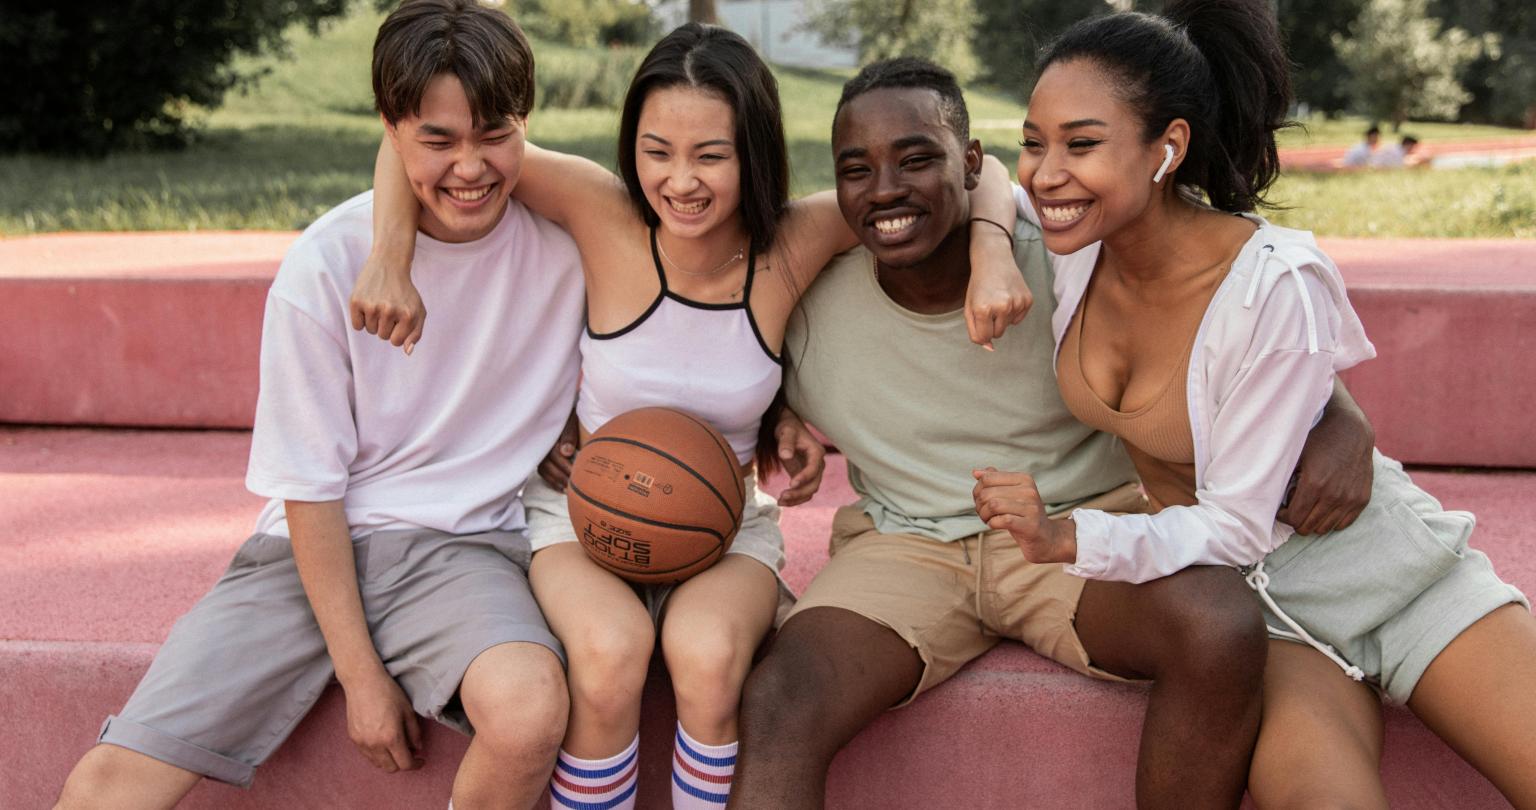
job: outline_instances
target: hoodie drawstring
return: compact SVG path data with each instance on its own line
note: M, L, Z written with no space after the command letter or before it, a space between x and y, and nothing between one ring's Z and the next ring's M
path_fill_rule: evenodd
M1244 308L1253 308L1264 275L1263 271L1269 261L1279 261L1286 269L1287 274L1293 279L1298 287L1304 312L1307 322L1308 354L1315 354L1319 350L1316 315L1306 283L1298 267L1294 263L1275 255L1273 244L1265 244L1262 249L1268 251L1252 276L1244 301Z

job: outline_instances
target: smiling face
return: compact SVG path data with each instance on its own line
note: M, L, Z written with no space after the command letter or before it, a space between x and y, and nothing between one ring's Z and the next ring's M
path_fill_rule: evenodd
M881 88L853 97L838 113L833 132L837 197L843 216L862 242L880 262L892 267L910 267L929 257L969 216L968 190L977 184L982 158L979 142L963 143L942 117L940 94L928 88Z
M392 143L402 159L413 191L423 207L419 228L430 237L446 242L467 242L486 236L500 220L511 191L519 176L525 143L525 119L508 118L476 124L468 100L456 75L440 73L426 86L417 114L385 126Z
M1161 184L1151 180L1165 156L1166 139L1144 140L1142 121L1129 106L1119 100L1113 79L1088 60L1079 59L1052 64L1042 75L1030 99L1018 167L1018 181L1027 190L1041 218L1045 244L1052 252L1067 254L1104 239L1139 219L1171 189L1173 172L1183 155L1188 129L1181 120L1170 126L1178 155Z
M658 216L662 227L678 238L699 238L721 227L740 228L741 163L735 139L734 114L730 105L717 93L693 87L677 86L654 90L646 99L639 116L636 140L636 172L647 201Z

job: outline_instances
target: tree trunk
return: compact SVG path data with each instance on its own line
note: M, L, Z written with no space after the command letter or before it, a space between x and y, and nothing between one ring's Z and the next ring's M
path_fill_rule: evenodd
M689 0L689 21L710 24L718 24L718 18L715 0Z

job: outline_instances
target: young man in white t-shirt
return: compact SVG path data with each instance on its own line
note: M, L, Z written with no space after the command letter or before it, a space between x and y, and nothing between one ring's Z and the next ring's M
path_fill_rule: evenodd
M411 0L385 20L374 46L373 81L380 113L423 207L414 280L441 324L411 358L349 327L348 296L371 246L371 192L327 212L298 239L285 259L268 297L261 360L261 382L247 487L271 499L250 538L210 593L179 621L132 697L70 774L60 807L171 807L204 776L244 786L335 677L345 692L349 734L367 760L388 773L421 766L420 713L475 735L454 782L453 804L459 808L529 808L547 784L568 714L561 650L529 593L521 486L559 434L574 401L583 300L578 253L567 235L508 199L519 174L525 121L533 100L532 58L525 38L506 15L465 0Z

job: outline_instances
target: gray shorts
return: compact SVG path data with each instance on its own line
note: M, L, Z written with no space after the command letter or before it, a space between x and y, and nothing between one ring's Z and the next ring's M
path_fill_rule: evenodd
M255 769L282 743L334 679L332 663L298 576L289 538L258 533L245 542L214 588L172 627L172 631L124 708L104 723L98 741L124 747L220 781L248 787ZM564 655L532 597L526 575L531 554L524 534L504 532L459 536L427 530L378 532L353 541L364 612L377 652L418 713L465 733L473 732L455 696L466 669L482 651L503 643L524 642L543 645L564 661Z
M775 626L780 625L795 601L793 593L781 577L785 564L784 539L779 527L780 508L775 499L756 486L755 476L748 476L745 481L746 499L740 528L726 553L746 556L759 562L774 572L778 580L780 596ZM538 474L530 477L522 493L531 547L534 553L554 544L576 541L576 534L571 522L566 494L552 489ZM634 589L646 606L653 620L659 623L666 600L677 584L636 585Z
M1499 580L1485 554L1467 546L1476 519L1470 512L1444 510L1436 499L1413 484L1399 463L1376 452L1371 502L1355 523L1345 529L1320 536L1294 536L1266 558L1264 565L1270 576L1268 591L1279 607L1317 639L1332 646L1396 703L1406 703L1417 683L1435 657L1464 630L1495 609L1509 603L1530 604L1518 589ZM1286 627L1267 607L1265 617L1272 628Z

